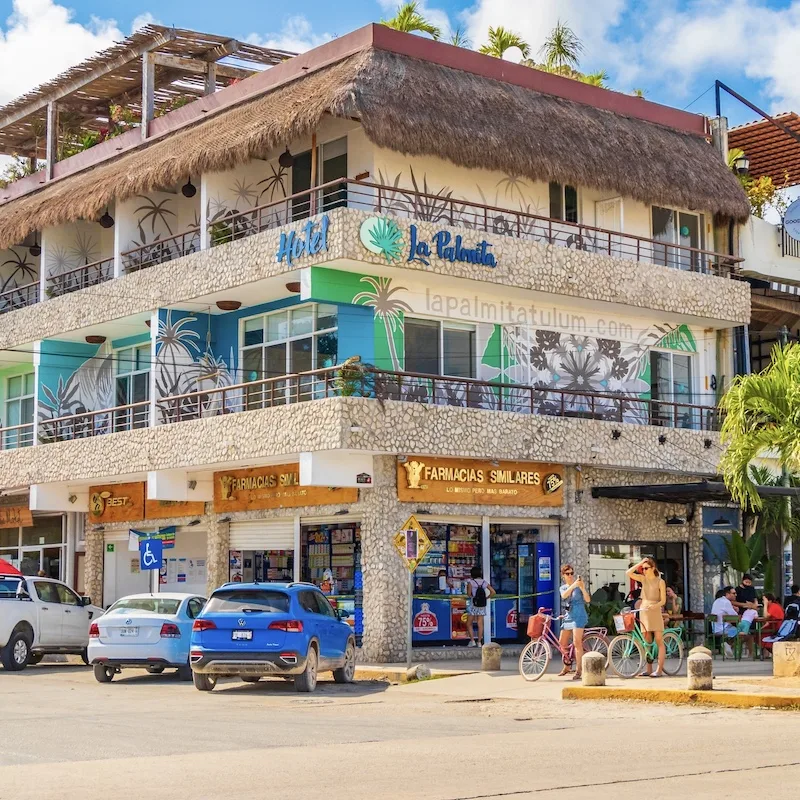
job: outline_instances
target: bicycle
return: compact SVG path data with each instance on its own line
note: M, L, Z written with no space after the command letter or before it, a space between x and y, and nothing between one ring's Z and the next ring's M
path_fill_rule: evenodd
M519 659L519 672L526 681L536 681L545 673L553 656L554 648L560 655L566 665L574 661L574 645L572 641L567 647L563 647L552 629L553 619L561 620L564 615L555 618L547 613L550 609L540 608L536 616L541 633L532 637L521 653ZM606 628L601 627L584 628L583 652L597 651L608 658L609 644Z
M620 633L610 642L608 654L608 663L615 674L621 678L628 679L636 677L642 673L647 663L657 661L658 655L658 647L655 641L647 642L639 622L635 617L639 610L624 609L614 620L621 619L624 627L631 625L631 629ZM680 629L667 628L664 632L665 659L663 673L669 676L677 675L683 665L683 648ZM632 622L628 615L633 615Z

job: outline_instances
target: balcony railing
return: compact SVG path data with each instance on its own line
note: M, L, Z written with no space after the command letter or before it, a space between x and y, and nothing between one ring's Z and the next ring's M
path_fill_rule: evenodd
M39 421L38 428L38 439L40 444L78 439L89 438L116 432L148 427L150 420L150 405L149 400L137 403Z
M126 273L135 272L159 264L199 251L201 241L199 228L192 228L185 232L168 238L158 240L121 253L122 267Z
M211 245L215 246L242 238L340 207L369 211L399 217L466 228L494 236L510 236L625 259L657 264L687 271L728 276L743 259L733 256L586 225L548 218L521 211L367 182L344 179L331 182L249 210L222 217L211 225Z
M10 311L37 303L39 299L39 281L13 288L0 293L0 313Z
M783 226L780 226L781 236L781 255L800 258L800 241L792 237L788 234Z
M33 445L33 432L34 426L32 422L24 424L0 428L0 449L5 450L26 447Z
M87 264L50 277L48 281L48 294L55 296L63 295L111 280L114 276L114 257Z

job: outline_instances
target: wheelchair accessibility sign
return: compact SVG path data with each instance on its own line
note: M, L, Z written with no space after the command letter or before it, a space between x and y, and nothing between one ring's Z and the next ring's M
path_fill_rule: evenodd
M163 546L163 541L159 539L144 539L139 542L140 558L140 568L142 571L160 569L162 564Z

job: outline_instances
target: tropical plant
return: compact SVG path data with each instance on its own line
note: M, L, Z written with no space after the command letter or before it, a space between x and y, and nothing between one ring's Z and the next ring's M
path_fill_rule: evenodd
M472 49L472 42L466 34L465 30L459 26L452 31L448 41L451 45L467 49Z
M785 172L783 186L776 186L771 176L765 175L754 177L748 174L736 174L748 198L751 208L751 214L762 219L769 208L773 208L782 219L790 202L786 192L790 180L788 172ZM727 163L730 169L735 171L738 159L745 156L745 152L739 148L733 148L728 151Z
M614 621L613 617L620 612L623 606L622 602L618 600L611 600L598 602L593 601L587 606L588 618L588 626L593 627L604 627L610 634L614 635L615 629Z
M411 209L412 215L418 219L430 222L437 222L447 217L451 211L451 202L452 190L445 186L434 192L432 187L427 185L427 173L423 173L423 183L421 188L412 167L410 167L410 177L415 193L404 194Z
M641 98L645 98L646 94L646 90L642 88L635 88L630 92L633 96Z
M759 511L764 503L758 493L750 466L754 459L766 451L774 451L780 467L788 469L792 473L800 472L800 344L792 343L782 347L777 345L772 350L770 365L760 373L735 377L719 404L725 415L722 427L722 438L727 447L720 462L720 470L733 499L746 509Z
M77 412L79 403L77 396L80 387L75 373L72 373L65 382L63 375L59 375L57 384L54 390L43 383L40 385L42 396L39 401L39 418L44 421L71 415Z
M523 59L528 59L530 54L530 46L520 35L501 26L497 27L489 27L488 34L488 42L483 45L479 48L479 52L483 54L502 59L506 51L512 48L520 49Z
M602 88L608 88L609 74L604 70L600 70L593 73L583 75L580 79L584 83Z
M37 160L15 156L12 161L5 166L0 174L0 188L5 188L15 181L34 173L43 167L44 163Z
M403 325L403 313L413 311L409 303L392 296L397 292L405 290L404 287L391 287L391 278L381 277L364 276L360 280L369 284L373 290L358 293L353 299L353 304L374 308L375 316L383 322L387 338L393 369L398 372L401 367L394 339L396 330Z
M168 215L177 218L177 214L166 206L171 202L171 198L166 198L158 203L150 197L138 195L144 204L136 208L134 212L137 216L137 225L139 229L141 240L145 239L143 227L148 220L150 221L152 235L156 233L155 227L158 222L162 223L170 235L173 233L169 224Z
M359 355L354 355L345 360L341 365L334 379L334 390L336 395L341 396L355 396L363 385L364 379L368 372L366 365L362 364Z
M381 20L381 24L399 31L410 33L424 33L430 35L435 41L441 37L441 29L427 19L420 13L418 0L410 0L398 6L395 16L387 20Z
M558 20L556 25L547 37L539 52L544 58L544 65L551 70L561 70L565 68L577 70L579 65L580 55L585 50L580 39L568 25Z
M395 261L401 256L403 243L401 233L396 223L385 217L376 218L369 229L369 242L375 250L379 252L389 264Z

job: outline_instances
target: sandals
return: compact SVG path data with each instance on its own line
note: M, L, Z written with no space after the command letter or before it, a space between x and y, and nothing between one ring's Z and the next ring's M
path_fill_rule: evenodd
M571 671L571 666L565 664L560 672L559 672L558 676L561 677L568 675Z
M573 675L572 680L575 681L580 681L582 677L582 673L577 672Z

